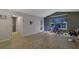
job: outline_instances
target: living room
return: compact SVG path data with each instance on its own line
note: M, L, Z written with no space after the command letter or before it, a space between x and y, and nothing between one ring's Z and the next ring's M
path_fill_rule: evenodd
M77 39L78 37L79 36L75 37L73 33L73 37L69 35L74 32L76 29L77 33L79 31L78 29L79 23L78 25L79 14L78 9L2 9L4 10L0 10L0 15L1 13L0 20L1 21L0 24L1 25L0 28L1 26L0 33L0 38L1 46L0 48L24 48L22 49L27 48L32 48L32 49L34 48L39 49L39 48L43 49L44 48L49 49L47 48L52 49L58 48L57 49L61 48L63 49L67 48L65 49L72 48L79 48L78 41L79 43L78 39L76 41L76 37ZM72 30L74 30L71 32L70 30L69 32L70 28ZM74 41L73 38L75 38L75 39ZM69 34L69 33L70 32L71 33Z

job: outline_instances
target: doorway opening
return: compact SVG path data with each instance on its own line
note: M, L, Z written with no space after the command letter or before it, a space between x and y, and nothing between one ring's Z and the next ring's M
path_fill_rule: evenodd
M13 15L12 18L12 34L16 33L23 34L23 18L24 17L20 16Z
M13 16L12 17L12 26L13 24L12 28L12 32L16 32L16 23L17 17Z

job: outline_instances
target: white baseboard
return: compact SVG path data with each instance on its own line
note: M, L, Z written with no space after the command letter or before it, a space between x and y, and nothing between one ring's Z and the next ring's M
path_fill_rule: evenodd
M3 42L10 40L11 39L3 39L5 40L0 40L0 43Z
M44 31L40 31L41 32L30 33L31 34L26 34L22 35L25 36L23 37L33 35Z

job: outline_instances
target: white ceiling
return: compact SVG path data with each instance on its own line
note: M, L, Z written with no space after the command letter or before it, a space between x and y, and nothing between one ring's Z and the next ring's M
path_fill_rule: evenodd
M74 12L79 11L78 9L10 9L13 11L26 13L32 15L42 17L44 17L56 12L72 12L76 11Z

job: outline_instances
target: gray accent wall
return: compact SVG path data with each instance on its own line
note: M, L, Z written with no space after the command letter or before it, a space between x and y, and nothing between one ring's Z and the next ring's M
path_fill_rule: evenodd
M79 12L75 12L73 13L69 13L69 17L70 19L69 18L70 27L76 28L79 27Z

